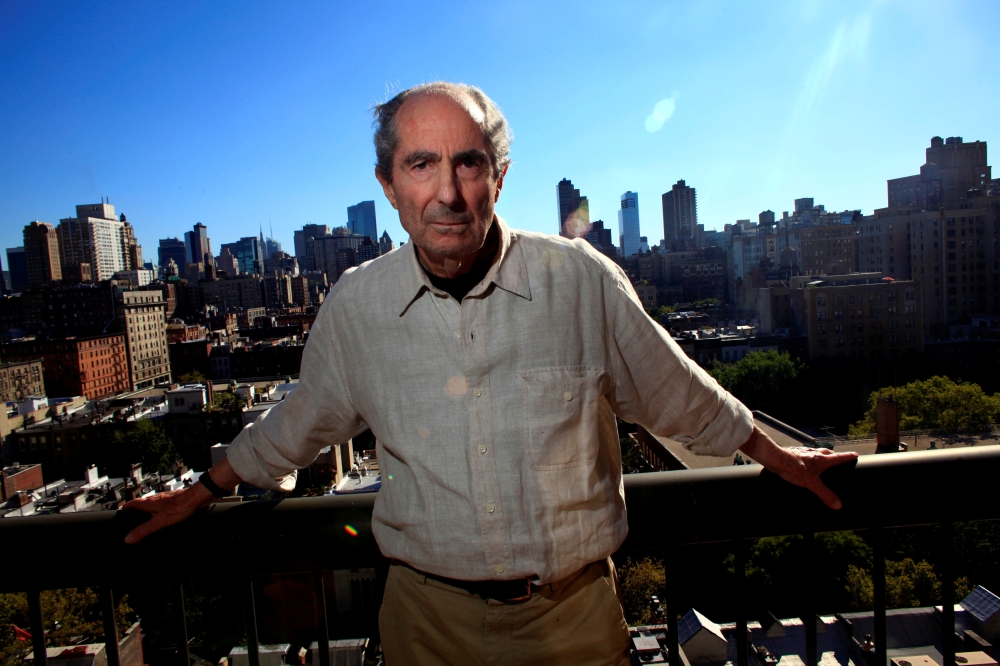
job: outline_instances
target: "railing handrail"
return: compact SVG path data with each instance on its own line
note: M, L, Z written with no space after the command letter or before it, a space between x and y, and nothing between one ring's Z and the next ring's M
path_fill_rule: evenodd
M790 534L1000 518L1000 503L996 502L995 480L1000 474L1000 445L957 449L872 455L827 471L823 478L845 503L841 511L830 510L806 490L792 486L757 465L723 467L626 475L625 488L630 527L626 549L726 541ZM0 591L18 591L28 584L40 588L105 584L137 577L166 580L226 576L238 577L371 566L382 557L371 535L371 516L376 495L331 496L213 505L189 521L156 534L138 545L125 545L122 537L145 517L133 511L106 511L0 519L0 541L31 554L20 561L17 576L0 579Z

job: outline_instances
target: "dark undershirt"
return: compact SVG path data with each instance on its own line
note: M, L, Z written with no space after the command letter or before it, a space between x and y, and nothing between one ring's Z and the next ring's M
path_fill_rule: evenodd
M449 294L460 302L486 275L491 267L499 246L497 225L493 224L487 234L486 240L483 247L483 251L476 259L471 270L466 274L453 278L443 278L434 275L421 265L433 285L437 288Z

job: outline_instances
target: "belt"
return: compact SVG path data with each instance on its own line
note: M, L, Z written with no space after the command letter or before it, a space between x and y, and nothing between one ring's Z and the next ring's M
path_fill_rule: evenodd
M427 578L462 590L485 599L491 599L507 603L514 603L528 600L535 591L542 589L542 587L534 584L527 578L523 578L511 580L489 580L471 581L454 579L422 571L400 560L393 560L393 564L405 567Z

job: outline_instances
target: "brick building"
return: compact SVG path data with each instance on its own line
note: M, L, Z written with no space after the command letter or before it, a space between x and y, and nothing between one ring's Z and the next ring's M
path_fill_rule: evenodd
M125 334L131 386L132 390L138 390L170 382L170 364L167 345L165 313L165 304L160 291L156 290L122 291L118 296L118 322L121 329Z
M43 365L41 360L20 361L0 364L0 402L7 402L18 401L30 396L46 396L44 384Z
M126 348L125 335L120 333L81 337L24 339L0 346L0 357L9 362L41 360L43 368L45 391L49 397L85 396L89 399L99 399L130 390L131 386Z

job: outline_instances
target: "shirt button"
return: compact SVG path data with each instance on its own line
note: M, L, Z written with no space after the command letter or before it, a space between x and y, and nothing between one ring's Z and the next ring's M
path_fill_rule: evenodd
M494 513L495 511L495 505L493 504L488 504L486 507L488 513Z
M487 447L483 445L479 445L478 447L478 451L482 454L485 454L486 450L487 452Z
M566 401L570 401L573 399L573 395L571 392L567 391L565 392L564 392L563 396Z
M503 573L504 571L504 566L499 564L495 566L495 571L498 573Z
M476 397L480 397L482 394L482 390L479 388L475 388L473 391L473 395Z

